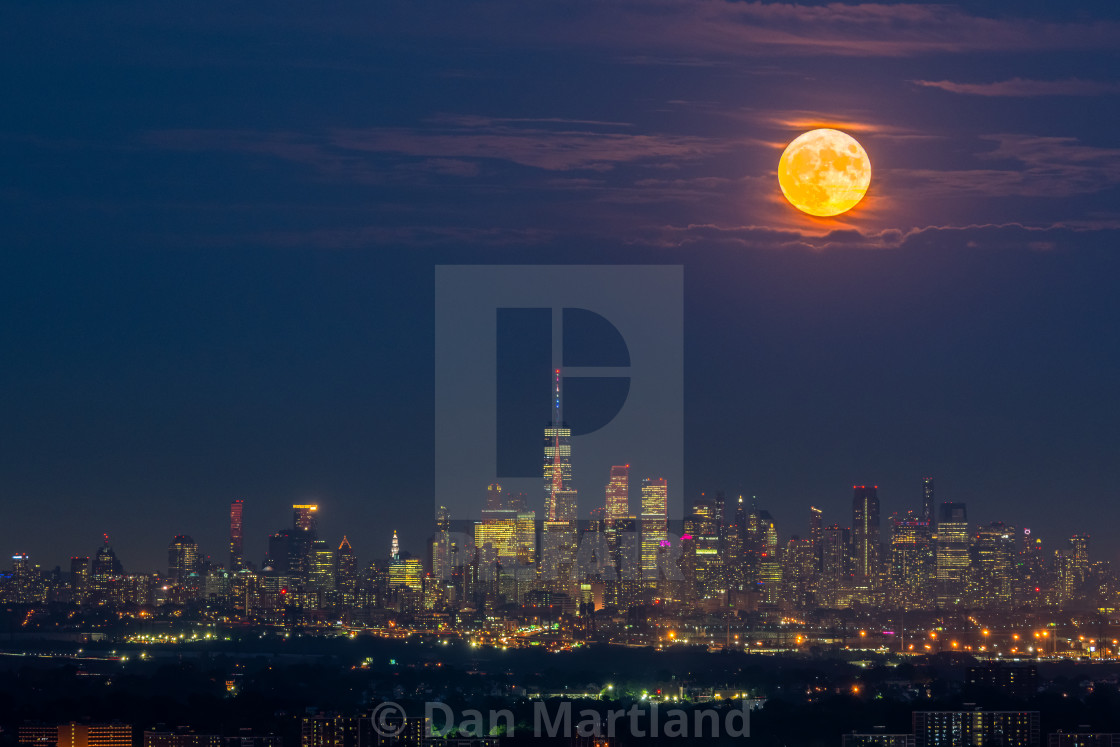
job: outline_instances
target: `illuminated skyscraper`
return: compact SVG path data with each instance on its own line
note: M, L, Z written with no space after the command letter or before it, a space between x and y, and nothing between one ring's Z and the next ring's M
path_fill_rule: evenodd
M823 510L810 506L809 538L816 570L819 573L821 567L823 555Z
M744 542L747 525L747 518L742 495L737 498L736 506L731 520L727 523L722 550L722 566L728 589L740 590L744 589L745 579L743 562Z
M553 412L552 421L544 432L544 448L543 473L546 498L545 517L547 521L575 521L577 516L577 492L572 486L571 444L571 430L563 421L562 414L561 370L557 368L554 373Z
M995 608L1011 606L1014 593L1014 575L1016 559L1016 537L1014 528L998 521L978 529L971 550L971 568L970 602L978 607Z
M720 566L720 552L719 522L717 516L716 501L702 497L693 501L692 512L692 520L688 528L693 538L693 550L695 557L697 592L703 597L715 597L726 590Z
M485 509L481 512L482 518L474 525L474 542L476 547L483 551L484 560L495 561L503 565L510 565L516 562L518 554L517 513L511 510L501 509Z
M783 572L779 550L779 541L775 523L768 511L762 510L757 512L759 527L758 534L759 546L758 582L763 593L763 599L769 603L776 603L780 600L782 588Z
M853 486L853 522L852 533L853 555L853 569L856 584L877 586L879 579L880 530L879 501L877 494L877 486L862 486Z
M231 502L230 515L230 570L235 572L243 568L243 541L242 524L243 500L238 499Z
M431 567L433 575L437 580L450 581L452 572L452 554L451 550L452 542L450 530L451 518L448 508L442 505L437 508L436 515L436 533L432 540L431 557Z
M964 594L970 565L968 524L965 503L943 502L940 507L936 535L936 565L937 599L938 606L944 607L959 605Z
M79 556L70 558L70 586L72 602L79 605L87 602L90 590L90 558L86 556Z
M647 586L655 586L659 578L658 563L659 551L663 543L667 541L668 498L666 478L645 478L642 483L641 494L641 566L643 583Z
M487 495L486 508L490 510L500 510L506 508L503 498L502 488L500 484L496 483L492 483L487 488Z
M934 477L927 477L923 479L923 506L921 520L926 522L933 526L936 520L935 512L934 491Z
M835 590L849 585L849 529L841 528L837 523L823 529L822 536L822 561L821 584L822 589Z
M1068 541L1067 546L1061 554L1060 580L1061 590L1061 598L1063 602L1073 599L1078 595L1088 578L1090 569L1089 552L1089 534L1073 535Z
M351 546L346 536L344 536L335 554L335 584L339 597L339 602L343 608L355 606L357 598L357 581L356 560Z
M316 514L318 510L318 506L314 504L295 504L293 507L293 528L295 529L314 534L317 528Z
M816 564L811 540L793 536L787 542L781 557L783 598L798 608L804 608L809 604L812 597L812 588L816 573Z
M189 577L198 571L199 560L198 545L192 538L186 535L176 535L170 543L168 551L168 578L180 585L186 583Z
M400 560L399 538L398 540L397 530L393 530L393 536L391 542L390 555L390 559L392 562L396 562Z
M309 555L309 566L308 579L312 588L319 593L319 608L328 607L334 595L335 587L335 554L324 540L317 539L312 542L311 551Z
M920 609L928 607L932 596L934 572L935 567L932 530L929 523L917 520L911 514L907 519L892 521L888 564L888 577L890 606L906 609Z
M606 487L605 518L609 525L612 520L625 518L629 515L629 465L617 465L611 467L609 481Z

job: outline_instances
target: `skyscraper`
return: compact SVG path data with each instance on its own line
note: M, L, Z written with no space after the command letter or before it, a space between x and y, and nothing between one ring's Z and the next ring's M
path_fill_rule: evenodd
M877 494L877 486L861 486L853 486L853 522L852 533L853 555L853 570L857 584L877 586L879 578L880 533L879 501Z
M561 380L561 371L557 368L554 373L553 410L552 422L544 430L544 454L543 473L546 498L545 519L549 521L575 521L577 514L577 494L572 485L571 444L570 446L571 429L563 422Z
M809 538L816 568L818 572L821 568L823 548L823 510L810 506Z
M745 579L743 565L744 539L747 523L747 519L742 494L737 499L736 506L731 519L727 524L722 551L722 566L728 589L740 590L744 588Z
M969 537L966 507L964 503L945 502L940 505L936 536L936 560L937 602L938 606L951 606L959 604L964 593L970 563L969 550Z
M170 543L168 551L168 577L179 585L184 584L191 575L197 572L199 560L198 545L189 535L176 535Z
M345 609L355 605L357 598L357 579L356 562L352 548L346 536L344 536L335 554L335 583L339 596L339 602Z
M906 609L919 609L927 607L931 596L934 573L934 556L932 530L929 523L915 519L912 513L905 520L892 520L888 564L888 571L891 606Z
M432 541L431 568L434 577L441 581L450 581L452 573L452 554L451 550L452 542L450 530L451 526L451 515L447 507L442 505L437 508L436 515L436 533Z
M972 579L969 603L982 607L993 608L1010 606L1014 592L1014 575L1016 556L1015 529L1000 522L994 522L977 530L971 552Z
M720 547L719 526L717 515L716 501L703 497L693 501L690 533L693 538L693 550L695 557L697 591L703 597L711 597L725 590L720 565Z
M606 487L606 495L605 506L606 510L605 519L609 527L611 520L626 518L629 514L629 465L617 465L611 467L609 481Z
M487 495L486 508L489 510L500 510L506 508L503 496L501 484L493 483L487 487Z
M243 568L243 540L242 525L243 499L238 499L231 502L230 513L230 570L235 572Z
M934 492L934 477L927 477L923 479L923 507L921 520L933 525L936 519L935 513Z
M848 585L849 577L849 554L848 550L849 538L849 529L841 528L837 523L823 529L822 536L822 589L835 590Z
M318 510L318 506L314 504L295 504L293 507L293 528L295 529L314 534L317 528L316 515Z
M647 587L656 585L659 575L658 564L659 552L663 542L667 542L667 529L668 505L667 482L665 478L645 478L642 483L641 492L641 565L643 582Z
M74 604L85 604L90 590L90 558L86 556L75 556L70 559L70 581L71 599Z

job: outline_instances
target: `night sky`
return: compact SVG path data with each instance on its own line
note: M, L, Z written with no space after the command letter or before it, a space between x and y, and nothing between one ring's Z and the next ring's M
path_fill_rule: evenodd
M245 498L246 557L260 562L268 533L290 524L292 502L318 501L325 538L348 536L362 560L385 556L395 527L405 548L421 553L433 508L433 269L440 264L683 264L685 283L685 485L670 486L672 516L702 491L757 494L784 534L807 532L808 505L823 507L827 523L851 524L851 484L877 483L885 514L920 505L922 476L936 476L939 500L966 500L972 524L997 520L1032 529L1053 550L1072 532L1091 532L1095 559L1116 558L1120 517L1120 293L1120 10L1112 3L826 5L664 0L538 2L386 2L187 5L144 2L5 3L0 9L0 507L0 552L27 551L45 567L93 552L107 531L127 571L163 569L171 536L186 532L224 563L229 500ZM833 219L809 219L783 200L775 175L784 144L813 126L835 126L860 139L875 169L869 196L853 211ZM600 501L607 474L580 474L578 450L573 464L584 507Z

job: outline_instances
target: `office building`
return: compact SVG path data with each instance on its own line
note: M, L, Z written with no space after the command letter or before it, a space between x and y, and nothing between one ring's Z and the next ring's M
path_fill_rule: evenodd
M879 584L880 531L879 500L877 496L877 486L853 486L853 503L852 542L853 558L852 569L856 585L875 587Z
M243 512L244 502L240 499L232 501L230 509L230 556L229 567L232 572L237 572L244 566L243 549Z

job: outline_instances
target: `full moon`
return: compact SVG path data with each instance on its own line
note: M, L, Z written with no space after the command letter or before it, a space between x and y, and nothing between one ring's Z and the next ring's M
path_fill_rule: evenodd
M848 211L861 201L869 187L871 176L871 164L868 156L861 144L849 135L838 130L823 128L805 132L790 142L782 154L778 168L779 185L788 201L796 208L810 215L822 217L834 216Z

